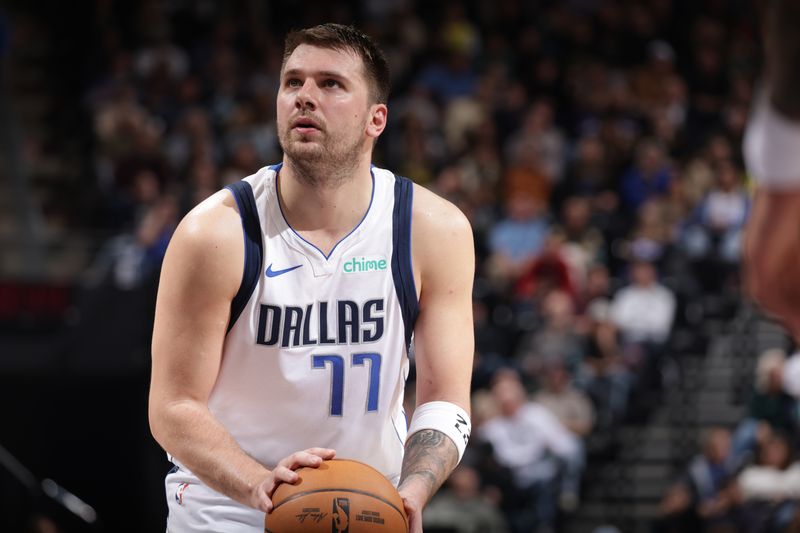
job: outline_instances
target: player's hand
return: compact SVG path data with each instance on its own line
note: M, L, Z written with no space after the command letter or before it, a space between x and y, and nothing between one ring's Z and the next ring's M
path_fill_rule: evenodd
M252 506L264 512L271 512L273 505L271 498L275 490L280 483L294 484L298 481L299 477L295 470L302 467L310 467L315 468L320 466L323 460L333 459L336 450L316 447L296 452L281 460L278 464L255 489L252 499Z
M413 490L402 486L399 490L400 495L403 501L405 509L409 522L409 533L422 533L422 512L424 505L423 500L420 499L419 495L415 494Z

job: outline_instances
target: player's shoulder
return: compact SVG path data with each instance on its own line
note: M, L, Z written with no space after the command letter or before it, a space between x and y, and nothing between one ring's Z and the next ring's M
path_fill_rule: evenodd
M472 230L469 221L462 211L452 203L424 187L415 184L413 189L412 220L412 246L415 264L419 269L422 283L433 281L440 286L449 286L451 282L471 280L474 273L474 246Z
M232 233L241 232L241 226L240 217L235 199L229 190L223 188L202 201L186 214L180 223L176 231L176 236L191 240L212 244L219 240L226 241Z
M170 241L164 261L162 270L161 285L167 287L192 287L193 291L203 294L210 298L218 298L232 299L239 287L244 266L244 244L242 236L242 227L235 201L230 193L224 190L214 194L193 208L180 222Z
M425 236L435 239L448 236L454 236L471 237L472 233L471 226L466 216L457 206L421 185L413 184L413 191L412 220L415 228L415 236L417 233L416 228Z
M229 268L236 270L237 264L234 258L243 257L244 251L241 221L235 200L228 190L222 189L196 205L181 221L171 239L166 259L176 261L185 267L190 265L201 266L218 273Z

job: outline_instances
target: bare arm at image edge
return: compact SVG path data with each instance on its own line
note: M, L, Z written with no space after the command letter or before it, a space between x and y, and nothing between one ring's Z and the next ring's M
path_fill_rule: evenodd
M767 310L780 318L797 338L800 333L800 282L795 270L800 263L800 168L796 169L796 176L791 168L786 176L753 176L759 181L745 235L744 246L746 287L753 298ZM800 129L800 99L796 97L800 91L800 33L796 32L800 24L800 4L792 0L773 0L767 6L765 25L766 80L769 94L759 105L768 105L788 127ZM764 141L748 148L755 151L749 158L763 157L772 161L800 152L800 141L795 147L788 136L782 136L779 143ZM749 129L760 119L756 108L751 115ZM775 150L778 145L781 152L767 158L766 150ZM771 185L779 180L780 186ZM793 146L784 146L788 141Z

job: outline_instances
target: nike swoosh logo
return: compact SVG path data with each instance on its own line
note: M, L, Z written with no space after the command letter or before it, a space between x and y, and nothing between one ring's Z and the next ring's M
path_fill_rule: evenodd
M268 278L276 277L296 269L304 265L301 264L284 269L280 270L272 270L272 264L270 264L267 269L265 273Z

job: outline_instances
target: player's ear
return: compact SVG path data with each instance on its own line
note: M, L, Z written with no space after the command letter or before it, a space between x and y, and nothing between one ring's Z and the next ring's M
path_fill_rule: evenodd
M369 119L366 130L367 135L371 137L376 138L382 133L386 126L388 117L388 109L385 104L377 103L370 106L369 115Z

